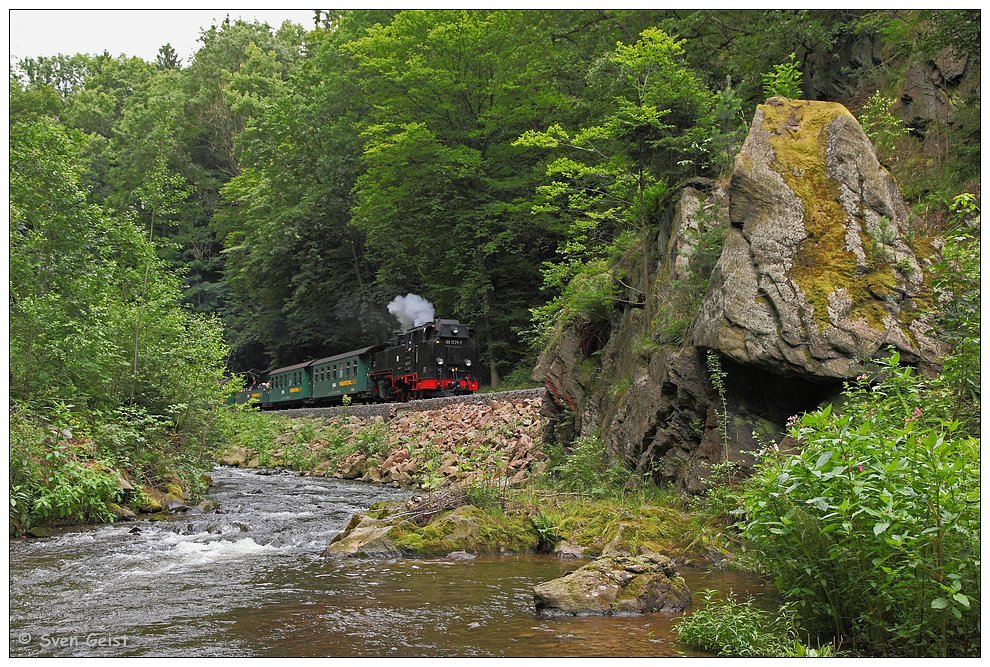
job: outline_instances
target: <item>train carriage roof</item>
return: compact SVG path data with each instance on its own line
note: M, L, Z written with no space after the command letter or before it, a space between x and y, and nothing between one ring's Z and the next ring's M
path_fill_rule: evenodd
M320 365L352 357L360 356L384 347L382 344L378 344L328 357L323 358L310 362L306 365Z
M269 375L273 375L276 374L300 369L305 368L316 362L311 361L307 361L293 365L276 369L269 371Z

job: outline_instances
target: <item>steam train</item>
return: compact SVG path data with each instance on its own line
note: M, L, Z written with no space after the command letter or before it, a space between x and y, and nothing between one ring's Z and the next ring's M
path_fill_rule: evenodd
M393 402L448 395L467 394L478 391L479 383L475 373L478 366L478 349L471 329L453 319L439 319L396 333L388 342L269 371L267 383L247 388L229 397L227 404L238 404L256 401L265 409L341 404L346 396L355 402Z

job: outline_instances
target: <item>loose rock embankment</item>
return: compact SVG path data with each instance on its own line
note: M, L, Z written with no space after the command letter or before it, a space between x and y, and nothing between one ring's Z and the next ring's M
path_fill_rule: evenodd
M542 450L542 389L473 396L432 399L407 403L294 410L264 415L274 427L271 443L255 440L251 446L233 446L221 456L219 463L244 467L289 467L311 475L333 477L432 489L451 483L465 486L480 482L519 485L545 466L546 456Z

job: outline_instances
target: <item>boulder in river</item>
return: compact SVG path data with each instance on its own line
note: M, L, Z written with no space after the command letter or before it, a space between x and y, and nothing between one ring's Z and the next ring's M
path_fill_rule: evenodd
M248 459L249 453L244 447L235 447L228 450L220 456L218 463L221 465L227 465L231 466L244 467Z
M558 544L554 550L554 554L561 560L566 560L581 559L585 558L585 550L582 546L563 540Z
M136 516L135 512L129 508L115 503L107 503L107 510L114 516L116 521L127 521L134 520Z
M351 518L346 528L334 538L322 554L325 557L339 557L395 558L402 556L401 552L387 535L393 527L380 520L358 514Z
M647 554L640 556L610 557L600 558L563 577L540 584L533 589L537 613L547 616L574 615L617 615L640 614L658 611L682 611L691 603L691 596L684 579L678 575L673 561L660 554Z

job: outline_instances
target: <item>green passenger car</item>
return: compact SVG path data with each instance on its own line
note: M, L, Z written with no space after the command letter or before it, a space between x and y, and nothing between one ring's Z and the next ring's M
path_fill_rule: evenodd
M256 387L250 387L237 392L228 398L226 402L227 405L242 404L252 402L259 403L268 402L268 398L265 396L266 390Z
M317 400L326 399L335 402L345 396L367 395L371 389L368 377L368 373L372 359L371 351L376 350L380 346L372 346L324 358L311 362L313 398Z
M288 405L307 401L312 399L311 365L315 362L304 362L299 364L278 369L271 371L269 375L270 386L267 392L269 396L266 405Z

